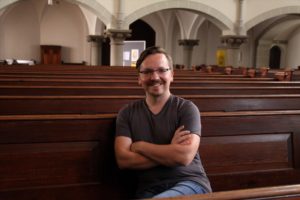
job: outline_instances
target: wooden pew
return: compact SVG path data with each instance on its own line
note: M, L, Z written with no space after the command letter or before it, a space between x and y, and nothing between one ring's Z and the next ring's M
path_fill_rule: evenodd
M98 71L111 72L118 71L135 72L136 70L135 68L128 66L86 66L70 65L66 66L62 65L40 65L38 64L34 66L25 66L21 67L17 65L13 65L5 66L6 65L1 66L0 72L1 71L8 71L19 72L26 71L24 72L40 70L41 71L80 71L78 70L85 71ZM208 74L208 70L184 70L180 69L178 70L175 66L173 70L177 73L186 74L205 74L209 75L218 74L216 75L223 74L228 74L225 67L220 67L218 70L214 69L210 72ZM245 70L247 71L246 67L245 69L231 68L231 74L238 75L245 74L244 71Z
M41 96L54 95L144 95L144 90L139 86L6 86L8 85L2 86L0 84L0 95L37 95ZM242 94L300 94L300 86L286 86L288 87L281 86L249 87L237 87L189 87L173 86L171 88L171 92L176 95L189 95L212 94L217 95Z
M1 129L0 133L0 148L5 151L0 151L1 160L9 161L1 167L4 174L0 179L0 199L19 199L24 197L28 199L45 197L54 199L63 194L63 199L126 199L132 196L132 189L128 183L129 175L125 174L125 179L114 163L112 146L114 129L114 115L76 115L54 115L0 116ZM203 136L201 149L203 162L207 164L207 171L215 191L270 185L299 183L299 143L299 127L294 124L299 124L299 111L260 111L256 112L210 113L202 113ZM36 97L28 96L24 98L19 96L18 100L23 100L25 114L32 114L39 106L41 114L49 112L53 114L67 111L73 113L96 113L95 105L105 106L99 109L99 113L106 109L108 113L117 111L120 107L111 108L106 106L119 106L124 104L115 103L120 97L108 97L103 102L94 102L87 98L76 97L70 101L69 97L56 96L46 97ZM281 101L276 100L276 104L271 101L255 103L248 100L238 102L246 108L260 107L265 110L274 109L299 109L298 98L287 96ZM10 98L9 104L0 104L5 114L16 114L8 110L14 105L22 105L22 101L16 102L14 98L3 96L4 103ZM206 108L221 109L217 101L204 107ZM77 106L79 110L73 110L66 107L69 103ZM262 126L265 122L268 127L251 130L257 126ZM52 105L52 99L60 100L67 98L67 101L58 101ZM252 124L242 127L243 122ZM288 128L288 122L292 122L292 127ZM80 98L80 102L70 102ZM231 99L228 103L237 102ZM87 105L91 106L86 110L79 109L85 109ZM29 99L37 100L29 103ZM11 174L14 170L19 173ZM285 127L280 129L279 124ZM229 107L226 111L233 109ZM101 120L101 125L97 124ZM271 153L273 149L277 150ZM38 157L40 162L36 161Z
M106 86L110 85L115 86L137 86L138 82L136 76L129 79L113 78L110 79L106 78L101 79L93 78L85 79L87 78L25 78L0 78L0 85L15 85L32 86L36 85L43 86L59 85L64 86L80 85L99 86ZM201 86L212 87L220 87L244 86L242 87L251 86L300 86L300 81L249 81L245 80L243 81L239 81L234 79L230 80L218 80L214 79L210 80L186 79L180 79L175 76L175 80L172 84L172 86L201 87Z
M113 154L113 143L115 120L115 114L95 114L91 115L67 114L59 115L18 115L0 116L1 127L0 132L0 198L13 199L39 199L48 198L57 199L61 194L64 198L81 199L128 199L132 194L128 188L133 178L122 179L122 173L116 166ZM202 136L201 145L199 149L203 164L209 177L214 191L219 191L293 184L300 184L300 110L287 111L223 112L202 112Z
M32 77L1 77L1 82L5 82L9 83L10 82L42 82L49 81L64 82L64 80L76 82L78 81L81 82L87 81L88 82L97 82L100 80L123 80L124 82L130 80L136 80L139 78L136 76L119 76L115 75L111 76L93 76L95 77L87 76L81 76L77 75L63 76L55 77L46 75L43 77L44 76ZM175 81L195 81L199 82L204 81L246 81L250 82L263 81L274 81L274 79L270 78L254 78L240 77L242 78L234 77L194 77L190 76L186 77L175 76Z
M59 96L56 95L52 96L0 96L0 115L21 114L69 114L80 113L84 114L107 113L117 113L125 104L145 97L143 95L137 96L108 96L104 95L100 96ZM300 94L280 95L274 94L276 95L183 95L181 96L194 102L201 112L214 111L243 111L273 110L296 110L300 109Z
M22 78L47 77L69 77L67 76L74 77L79 77L79 76L88 78L99 77L110 77L114 76L126 78L134 76L138 76L138 71L130 71L118 70L110 71L112 70L104 71L103 70L97 71L92 70L92 71L83 70L77 71L49 71L37 70L37 69L29 71L2 71L0 70L1 74L0 75L1 78L11 78L15 77ZM274 77L250 77L245 75L239 74L212 74L192 72L184 73L181 71L174 71L174 75L181 78L185 79L194 78L219 78L246 79L250 79L275 80Z
M118 76L118 74L113 75L107 74L80 74L74 74L76 75L68 74L55 74L51 73L47 74L43 73L41 74L33 73L35 74L31 74L25 73L27 74L21 73L6 73L4 72L0 74L0 78L49 78L61 78L59 77L68 78L109 78L112 76ZM183 79L196 78L208 77L209 78L249 78L243 75L227 75L221 74L217 75L209 74L196 74L190 73L189 77L183 74L177 73L176 72L175 76ZM132 73L127 74L119 76L122 77L127 78L132 76ZM139 74L137 73L134 75L136 76Z
M45 65L25 66L12 65L8 66L1 66L0 71L1 72L10 72L14 73L19 72L34 72L38 71L47 72L75 72L79 71L94 72L113 73L117 71L125 72L130 73L135 72L136 74L136 68L130 67L116 66L110 67L112 66L79 66L75 65L71 66L70 65L66 66L62 65ZM223 74L223 71L221 72L208 73L200 71L188 70L178 70L174 68L174 71L177 73L190 75L191 74L209 74L207 75L216 74ZM239 73L234 73L237 74Z
M256 199L263 200L278 199L299 200L300 198L300 184L295 184L297 185L283 185L270 187L266 187L247 189L236 190L220 192L215 192L207 194L200 195L194 195L169 198L163 198L160 200L217 200L235 200L250 199L254 200Z
M39 74L36 73L32 74L25 73L27 74L21 73L1 73L0 76L1 80L3 78L99 78L104 78L108 79L110 78L119 77L125 79L129 79L133 77L131 76L136 76L137 78L138 73L133 74L131 73L127 75L121 73L121 75L117 74L112 75L108 74L74 74L55 74L51 73L47 74L43 73ZM219 75L203 74L196 75L192 73L188 76L181 74L175 74L175 77L177 77L180 79L187 79L210 78L208 79L215 78L225 78L240 79L242 78L247 79L251 79L248 77L246 77L242 75L222 75L224 74ZM264 79L267 80L272 80L270 79Z
M59 73L57 74L66 73L73 73L78 74L82 73L89 74L93 74L97 73L106 74L136 74L136 69L131 67L116 66L110 67L112 66L85 66L71 65L67 66L61 65L54 65L46 66L42 65L28 66L23 66L21 67L17 65L13 66L2 65L0 69L0 74L5 73L33 73L37 74L44 73ZM221 66L221 73L219 72L208 73L200 71L182 70L174 70L176 74L180 74L180 76L206 76L208 77L216 75L218 77L223 75L228 76L245 76L242 71L238 69L234 69L232 74L225 74L224 70L225 68ZM264 77L274 78L274 70L269 70L269 73ZM291 80L300 80L297 77L297 70L294 70ZM257 78L262 77L258 72Z
M127 175L120 174L114 159L113 146L114 122L115 115L94 115L84 116L80 115L66 116L57 115L47 116L11 116L8 118L4 116L0 116L0 122L1 126L0 135L0 172L0 199L67 199L129 199L130 185L126 185L122 177ZM23 126L24 130L16 129L16 126Z

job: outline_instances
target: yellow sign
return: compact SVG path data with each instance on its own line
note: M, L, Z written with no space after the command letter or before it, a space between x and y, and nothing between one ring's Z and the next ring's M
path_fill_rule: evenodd
M221 66L225 66L226 60L225 59L226 53L224 49L218 49L217 52L217 65Z

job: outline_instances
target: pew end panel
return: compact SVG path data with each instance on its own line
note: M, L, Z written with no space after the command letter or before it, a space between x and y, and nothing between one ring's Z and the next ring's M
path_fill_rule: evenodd
M0 199L42 199L46 198L61 199L128 199L132 196L135 182L130 171L120 171L117 166L115 160L113 147L115 122L114 118L108 117L95 118L95 115L85 118L80 115L72 115L71 118L54 115L30 115L26 116L17 116L0 117L1 128L0 135Z
M214 191L232 190L236 189L291 184L299 183L300 177L300 151L299 147L300 141L300 118L298 115L288 114L283 111L259 111L255 112L237 112L233 115L229 113L217 113L218 117L209 115L212 113L203 114L202 118L203 130L201 143L199 151L202 161L210 180ZM247 113L248 115L242 116L238 114Z

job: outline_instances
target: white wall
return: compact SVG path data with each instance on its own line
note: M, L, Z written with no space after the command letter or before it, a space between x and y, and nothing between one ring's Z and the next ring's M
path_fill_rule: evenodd
M67 62L76 62L89 61L88 47L87 37L88 33L87 26L85 19L80 10L79 7L73 4L65 3L62 1L59 5L47 6L44 14L41 21L41 45L62 45L62 61Z
M260 41L259 45L258 43L257 51L256 60L257 58L256 65L257 67L264 66L269 66L269 59L270 49L272 46L272 42L270 41Z
M292 7L294 7L296 5L300 6L300 2L297 0L263 0L265 1L259 0L244 0L246 9L245 12L245 24L254 18L270 11L274 11L275 13L280 14L279 11L280 13L281 8L286 8L291 7L288 9L293 10Z
M210 64L211 65L216 64L216 52L221 43L220 42L221 30L216 27L216 26L208 21L207 21L203 23L199 29L197 36L199 40L199 44L198 46L194 46L193 53L192 65Z
M289 42L288 40L287 53L287 62L286 62L288 67L297 68L297 66L300 66L300 59L299 55L300 49L300 28L298 28L291 36Z
M0 25L0 40L1 44L0 59L14 58L17 59L32 59L39 60L40 54L40 49L39 45L40 41L40 35L38 17L36 12L34 6L30 3L21 2L20 4L14 5L5 12L2 17Z
M300 58L299 54L300 50L300 28L298 28L291 36L289 42L288 40L287 51L287 57L286 64L287 62L287 67L297 68L297 66L300 66Z
M181 46L179 46L178 40L182 39L181 36L178 21L174 21L174 24L173 29L169 30L169 34L173 42L169 42L172 44L170 44L171 48L171 52L170 53L173 58L174 65L175 64L183 64L183 47Z

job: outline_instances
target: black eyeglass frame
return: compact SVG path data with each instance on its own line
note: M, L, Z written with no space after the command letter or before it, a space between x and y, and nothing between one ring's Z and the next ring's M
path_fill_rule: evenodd
M143 71L139 71L139 73L147 76L150 75L154 74L154 72L158 72L158 74L163 74L171 70L171 68L157 68L159 69L151 70L153 69L148 69Z

